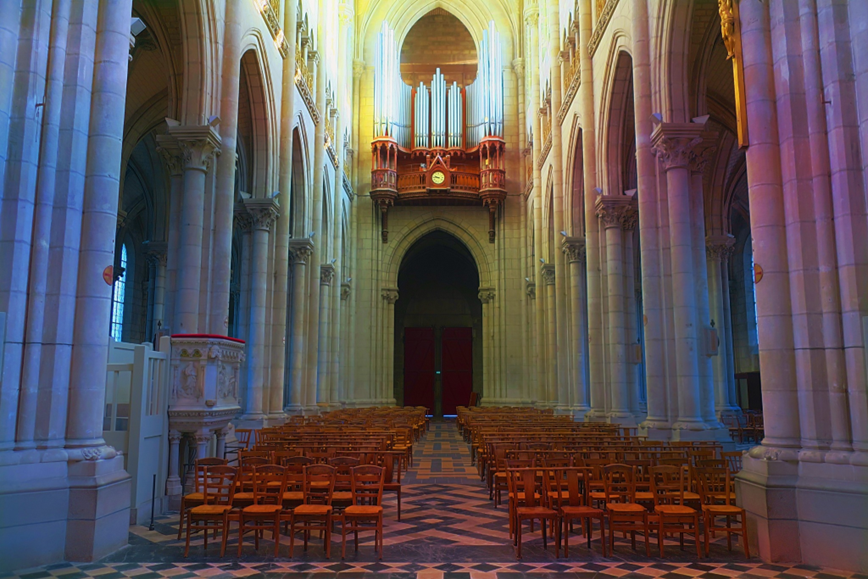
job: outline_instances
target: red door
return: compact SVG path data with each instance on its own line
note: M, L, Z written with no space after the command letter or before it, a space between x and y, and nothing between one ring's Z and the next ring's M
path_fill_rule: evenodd
M404 406L424 406L433 412L434 407L435 353L434 328L404 328Z
M457 406L465 406L469 404L472 388L472 329L468 327L460 327L456 328L444 328L442 334L442 415L455 415Z

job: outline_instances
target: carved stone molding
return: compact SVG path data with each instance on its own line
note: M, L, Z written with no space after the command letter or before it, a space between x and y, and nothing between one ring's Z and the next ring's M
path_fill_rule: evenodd
M183 158L180 147L175 138L170 135L156 135L157 149L170 176L177 177L183 174L184 165Z
M704 173L705 169L713 159L716 148L718 132L703 131L701 141L695 145L689 154L690 171L698 173Z
M494 288L479 288L478 292L478 296L483 305L491 303L494 299L496 294Z
M567 256L569 263L584 261L586 252L585 237L564 237L562 243L562 251Z
M534 281L527 280L525 289L527 297L531 299L535 299L536 295L536 287Z
M334 265L330 264L323 264L320 268L320 284L324 286L330 286L334 280L335 274L335 269Z
M657 158L661 160L666 170L677 168L689 168L691 160L691 154L695 148L703 142L703 125L695 123L660 123L654 129L651 136L653 149Z
M397 288L383 288L381 291L381 296L388 305L394 305L397 301L399 297L399 292Z
M341 284L341 297L340 295L342 301L348 301L351 291L351 285L348 281Z
M237 202L234 207L234 213L233 226L242 232L248 232L252 227L252 217L242 202Z
M305 265L312 254L313 248L313 242L308 238L301 238L297 239L290 239L289 244L289 253L293 264Z
M524 62L522 58L517 58L512 61L513 69L515 75L519 78L523 78L525 71Z
M598 12L597 20L592 33L588 46L590 56L593 56L602 39L604 33L618 3L618 0L607 0L603 6Z
M631 230L635 228L638 218L637 202L634 195L599 195L595 204L596 215L600 220L601 226L605 229L616 227L626 230Z
M529 10L525 12L524 17L525 24L530 27L535 28L538 26L538 22L539 16L538 12L534 10Z
M541 272L543 280L546 285L555 285L555 264L543 264L541 268Z
M721 235L710 235L706 237L706 251L709 258L719 261L726 261L734 253L735 239L731 234L725 234Z
M275 199L252 198L242 200L243 205L250 217L250 226L254 229L268 231L273 227L279 215L279 205Z
M148 241L144 243L148 259L153 262L157 266L166 266L167 258L167 250L168 246L167 242L161 241Z
M363 75L366 70L366 63L362 60L356 58L353 62L353 78L359 78Z
M185 170L196 170L207 172L214 157L220 154L221 138L213 126L209 125L199 126L170 126L168 130L170 135L175 138L180 148L183 160Z

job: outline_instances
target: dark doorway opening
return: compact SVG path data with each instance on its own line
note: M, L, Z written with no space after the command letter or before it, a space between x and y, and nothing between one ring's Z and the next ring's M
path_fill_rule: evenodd
M395 397L400 405L411 406L425 405L436 416L455 414L456 406L469 404L471 392L482 393L482 306L478 298L479 276L475 261L466 247L456 238L444 232L433 232L420 239L408 251L402 263L398 279L399 299L395 306Z

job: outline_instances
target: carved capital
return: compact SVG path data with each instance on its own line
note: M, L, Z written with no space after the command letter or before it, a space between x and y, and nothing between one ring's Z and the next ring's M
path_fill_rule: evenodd
M168 437L170 444L178 445L182 437L182 433L178 431L174 430L169 430Z
M626 230L631 230L635 228L638 217L637 205L635 194L627 195L601 195L598 196L595 206L597 216L600 220L601 226L605 229L616 227Z
M254 229L264 231L268 231L271 229L279 215L279 206L275 199L250 198L242 201L243 205L250 217L250 226Z
M541 268L541 272L543 280L546 285L555 285L555 268L554 264L543 264Z
M495 296L495 292L494 288L479 288L478 292L478 296L483 305L490 303L494 300Z
M341 297L340 295L342 301L348 301L351 291L351 285L348 281L341 284Z
M308 238L301 238L297 239L291 239L289 242L289 254L293 264L305 265L312 254L313 248L313 242Z
M233 223L235 228L242 232L249 232L252 226L252 217L242 202L237 202L234 207L234 218Z
M535 283L533 281L527 280L525 290L527 296L531 299L535 299L536 295L535 287Z
M697 173L704 173L705 169L714 157L714 153L716 149L717 132L704 132L702 135L702 140L693 147L689 154L690 170Z
M320 268L320 284L326 286L330 286L333 280L334 280L335 272L336 271L334 265L330 264L323 264Z
M166 266L167 258L167 243L165 242L148 241L144 243L148 259L157 266Z
M707 256L714 260L725 262L734 253L735 239L731 234L725 234L721 235L710 235L706 237L706 248Z
M353 78L359 78L363 75L366 70L366 63L362 60L356 58L353 62Z
M214 157L220 154L221 138L213 126L208 125L200 126L169 126L169 134L177 140L182 155L185 170L196 170L207 172Z
M524 62L522 58L517 58L512 61L513 69L515 75L519 78L523 78L525 73L525 67Z
M350 25L352 23L354 16L354 12L352 4L340 4L339 9L339 20L341 25L344 26Z
M157 151L160 155L166 169L172 177L183 175L184 164L182 152L175 138L170 135L156 135L157 147Z
M381 296L388 305L394 305L397 301L399 297L399 292L397 288L383 288L381 291Z
M696 146L703 142L703 125L694 123L660 123L655 128L651 136L653 149L657 158L661 160L666 170L678 168L688 168L691 160L691 154Z
M532 9L525 12L524 17L525 24L530 27L535 28L538 26L539 15L537 11Z
M582 237L564 237L562 243L562 251L567 256L569 263L584 261L586 249L585 246L585 239Z

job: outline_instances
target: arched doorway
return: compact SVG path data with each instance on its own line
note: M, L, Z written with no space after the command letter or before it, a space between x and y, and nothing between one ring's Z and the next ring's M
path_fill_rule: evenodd
M424 236L409 248L402 261L398 277L399 299L395 305L395 375L399 377L396 398L399 404L410 406L425 405L436 416L455 414L455 407L469 403L471 392L482 394L482 305L478 297L479 275L475 261L467 248L456 238L444 232L437 231Z

